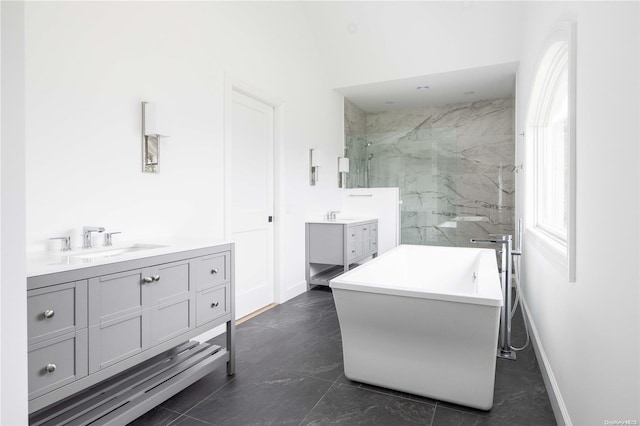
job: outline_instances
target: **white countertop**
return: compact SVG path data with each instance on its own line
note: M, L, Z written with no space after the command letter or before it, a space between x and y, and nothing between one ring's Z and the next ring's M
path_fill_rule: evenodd
M314 218L306 220L306 223L325 224L352 224L370 221L378 219L374 217L361 217L359 218L338 218L334 220L329 220L325 218Z
M171 239L160 239L151 241L129 242L123 242L107 247L99 245L91 249L74 248L73 250L64 252L60 251L50 251L27 253L27 277L30 277L85 268L154 256L223 245L232 243L232 241L224 240L209 240L173 238ZM125 251L130 249L134 251Z

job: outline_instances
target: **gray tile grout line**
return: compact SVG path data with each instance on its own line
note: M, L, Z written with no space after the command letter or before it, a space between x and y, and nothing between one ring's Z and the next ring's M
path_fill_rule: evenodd
M316 407L336 384L335 380L333 383L314 405L306 414L304 418L298 423L298 426L301 426L306 418L307 418Z
M334 383L338 380L336 378L335 380L327 379L310 375L301 373L295 371L289 370L283 370L283 371L294 374L304 377L308 378L315 379L327 382ZM340 377L339 375L338 379Z
M434 421L436 413L437 410L439 405L439 401L436 400L436 404L435 404L433 412L429 426L433 426Z
M166 425L167 426L169 426L175 423L182 418L185 417L201 422L204 424L213 425L213 424L197 418L189 416L190 415L184 414L182 414L176 418Z
M166 424L167 426L171 424L181 417L182 417L183 414L174 410L169 409L160 405L156 405L158 406L154 407L150 410L143 414L144 415L153 410L159 408L162 410L167 411L171 413L178 414L178 416L174 419L170 421L170 422Z
M236 378L236 374L234 374L233 378L225 383L217 389L209 394L183 413L181 413L181 414L194 419L202 421L206 423L209 423L195 417L189 416L188 413L193 410L196 406L200 405L203 401L207 400L210 396L214 395L230 383L234 381Z

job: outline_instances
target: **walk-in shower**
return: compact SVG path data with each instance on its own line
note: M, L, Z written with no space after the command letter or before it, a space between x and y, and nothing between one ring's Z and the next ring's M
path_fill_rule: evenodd
M454 246L470 246L469 238L492 234L514 234L515 149L513 125L514 105L512 97L480 101L378 112L366 112L350 101L345 99L345 154L350 160L351 167L347 182L348 188L377 187L399 187L402 201L401 212L401 242L407 244Z

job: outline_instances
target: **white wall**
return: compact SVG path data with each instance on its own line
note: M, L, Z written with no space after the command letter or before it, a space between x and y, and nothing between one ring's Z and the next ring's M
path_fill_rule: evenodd
M304 291L304 217L334 208L338 204L336 158L343 153L342 98L328 87L308 29L298 3L270 3L75 2L27 3L26 7L27 195L27 250L46 249L48 237L72 234L74 246L80 245L81 226L93 224L124 232L115 239L138 240L156 236L188 236L223 237L223 136L224 78L226 74L283 101L282 167L276 171L281 184L278 224L281 251L278 257L282 300ZM140 101L158 101L168 110L171 120L171 138L161 140L161 173L156 175L140 173ZM322 146L327 166L318 187L308 186L308 148Z
M0 184L0 334L2 338L0 345L0 425L18 425L27 423L27 352L25 256L25 202L24 193L25 135L24 122L25 118L24 75L24 8L22 2L0 2L1 26L1 81Z
M304 292L304 218L339 206L336 158L343 153L343 99L328 86L300 6L295 3L45 2L24 4L24 28L15 29L25 42L14 45L17 54L25 55L25 90L16 89L26 102L26 125L15 122L17 132L26 133L26 168L20 157L5 158L5 125L2 129L2 280L2 424L26 424L26 321L24 287L11 282L11 291L6 291L8 273L24 279L24 206L4 202L13 192L4 190L10 185L21 195L26 176L26 251L36 251L55 247L47 241L48 237L72 234L74 247L80 245L81 226L93 224L124 232L120 238L135 241L161 236L199 236L215 239L224 237L223 206L223 139L225 75L282 100L282 123L277 175L280 198L276 210L278 287L279 302ZM141 174L140 112L142 101L159 101L171 114L171 138L161 142L161 174ZM322 147L326 166L318 186L308 185L308 148ZM5 248L9 242L19 255L11 257ZM10 147L19 153L25 146L18 142ZM18 217L4 216L9 207ZM2 2L4 38L4 17L7 2Z
M557 385L556 390L565 409L565 420L576 425L601 424L606 420L640 420L640 323L638 304L640 275L637 266L640 257L638 145L640 43L638 3L590 2L524 4L522 54L518 80L517 133L524 132L528 102L534 75L545 39L560 21L573 19L577 24L577 281L569 284L566 273L550 261L547 253L525 236L523 255L523 287L530 313L537 330L540 344ZM523 213L525 182L521 178L517 186L519 213ZM518 163L525 162L523 141L518 138Z
M519 2L435 1L412 2L386 1L377 2L363 1L346 2L311 2L304 5L308 18L317 36L317 43L323 56L326 69L332 86L336 88L438 73L517 61L519 57L519 16L521 7Z

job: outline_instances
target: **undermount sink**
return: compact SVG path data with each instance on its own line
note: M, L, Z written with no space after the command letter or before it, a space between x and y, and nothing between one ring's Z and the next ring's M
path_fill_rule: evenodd
M134 244L130 245L105 248L65 255L70 259L74 259L87 260L112 257L134 252L136 252L158 248L165 247L161 245L141 244Z

